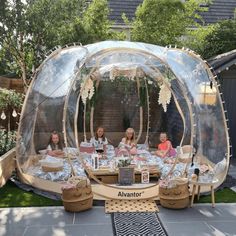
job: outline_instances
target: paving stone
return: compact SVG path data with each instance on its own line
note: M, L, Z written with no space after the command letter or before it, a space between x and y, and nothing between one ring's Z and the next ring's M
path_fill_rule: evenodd
M105 210L104 207L94 207L90 210L78 213L75 213L75 224L111 224L111 218L110 214L105 214Z
M52 226L46 226L40 227L38 226L28 227L26 232L25 232L24 236L44 236L48 235L53 236L112 236L113 234L112 230L112 226L105 225L101 224L102 225L67 225L63 227L56 226L50 227Z
M23 236L24 232L25 232L26 228L25 226L21 226L12 224L8 224L4 225L0 225L0 236Z
M224 236L235 236L236 234L236 230L235 223L236 221L234 220L233 222L227 221L229 222L221 222L217 221L213 222L206 222L206 223L210 229L211 228L213 234L211 235Z
M168 222L164 223L163 221L163 224L168 234L168 236L211 236L215 234L212 234L212 230L202 221L193 221L195 222L181 223L170 223Z

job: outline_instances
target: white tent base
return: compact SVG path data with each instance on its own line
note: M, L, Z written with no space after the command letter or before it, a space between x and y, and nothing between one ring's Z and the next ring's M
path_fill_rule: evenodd
M159 200L159 185L150 184L145 187L141 184L130 186L120 186L120 187L112 185L96 184L92 184L92 189L94 196L94 200L106 200L110 199L131 200L135 200L148 199ZM61 194L61 189L64 183L53 182L29 175L22 173L18 173L19 177L22 182L43 190ZM209 188L207 186L203 186L200 193L209 192ZM192 191L192 186L190 186L190 194Z

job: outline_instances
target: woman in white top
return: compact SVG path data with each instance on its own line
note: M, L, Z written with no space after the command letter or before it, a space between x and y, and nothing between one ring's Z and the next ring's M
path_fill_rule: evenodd
M96 131L95 137L92 137L90 141L96 149L104 149L104 145L107 145L108 143L108 141L106 137L105 136L104 128L102 127L98 127Z

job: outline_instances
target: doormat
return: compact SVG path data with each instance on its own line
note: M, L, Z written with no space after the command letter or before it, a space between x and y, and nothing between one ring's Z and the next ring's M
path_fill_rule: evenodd
M124 213L112 213L113 232L115 236L168 236L168 235L163 226L159 218L156 213L152 212L138 212L140 213L134 212L128 212Z
M105 203L105 211L106 213L121 212L159 212L159 210L154 200L106 200Z

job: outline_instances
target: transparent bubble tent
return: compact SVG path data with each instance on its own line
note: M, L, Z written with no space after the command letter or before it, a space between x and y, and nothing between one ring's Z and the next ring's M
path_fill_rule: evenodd
M44 173L36 163L35 158L39 154L39 150L46 149L51 132L55 130L60 133L66 150L78 150L78 157L81 144L88 142L95 132L97 127L104 127L106 136L109 141L110 154L117 147L127 128L132 127L135 131L138 148L149 150L150 160L154 160L150 150L156 150L160 132L166 131L173 147L191 145L195 151L193 161L199 160L217 168L217 187L223 182L227 174L229 164L230 150L226 113L214 72L201 57L190 50L158 46L144 43L120 41L105 41L84 46L76 45L57 48L47 57L37 70L25 99L19 126L16 154L18 171L22 181L42 189L55 192L60 192L61 184L69 178L72 170L78 175L87 176L86 167L79 158L72 159L64 158L63 171ZM113 186L109 184L98 182L108 188ZM157 183L149 185L156 188Z

